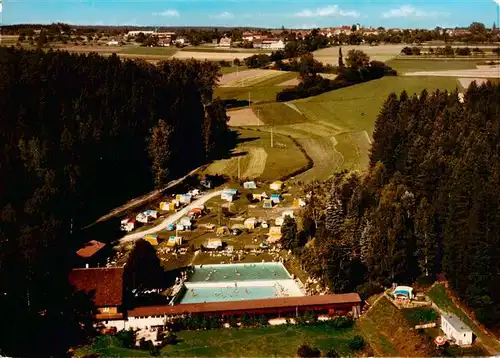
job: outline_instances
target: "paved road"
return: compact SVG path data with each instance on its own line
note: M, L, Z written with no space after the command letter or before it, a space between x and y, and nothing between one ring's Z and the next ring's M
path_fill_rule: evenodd
M167 217L163 222L156 226L150 229L135 233L127 235L120 239L120 243L124 243L134 241L144 237L145 235L149 234L153 234L159 231L166 229L168 225L176 223L180 219L184 216L187 215L190 210L206 202L212 198L218 196L222 193L222 190L209 193L202 196L187 206L175 213Z
M152 200L162 195L164 191L180 183L190 176L195 174L202 167L198 167L182 177L171 181L162 189L153 191L150 193L134 199L119 207L111 211L107 214L103 216L93 223L84 228L84 229L103 221L110 219L112 217L119 215L123 212Z

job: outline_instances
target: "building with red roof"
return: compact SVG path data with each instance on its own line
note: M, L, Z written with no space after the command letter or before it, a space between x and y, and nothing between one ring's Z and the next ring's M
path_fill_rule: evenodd
M82 267L96 267L104 265L107 255L106 244L95 240L90 240L92 241L87 242L83 247L76 251L76 262L77 266Z
M77 291L82 291L90 295L98 311L96 318L99 320L118 320L123 319L123 314L121 310L123 302L123 267L115 268L78 268L71 271L68 278L70 284L74 286Z

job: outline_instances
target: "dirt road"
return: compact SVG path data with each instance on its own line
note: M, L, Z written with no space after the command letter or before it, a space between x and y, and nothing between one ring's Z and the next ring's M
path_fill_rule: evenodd
M222 191L220 190L206 194L194 201L190 204L172 215L168 216L163 222L156 226L150 229L143 231L127 235L120 239L120 243L125 243L137 240L143 237L148 234L153 234L160 231L165 229L171 224L175 223L184 216L192 209L196 207L205 203L212 198L220 195Z

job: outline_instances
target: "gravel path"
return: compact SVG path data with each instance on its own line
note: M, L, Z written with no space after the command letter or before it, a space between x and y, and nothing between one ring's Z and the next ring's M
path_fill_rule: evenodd
M220 195L222 191L220 190L214 192L208 193L194 201L190 204L172 215L168 216L163 222L156 226L150 229L143 231L127 235L120 239L120 243L125 243L137 240L149 234L153 234L162 230L167 229L168 225L176 223L180 219L186 215L192 209L200 205L205 203L212 198Z

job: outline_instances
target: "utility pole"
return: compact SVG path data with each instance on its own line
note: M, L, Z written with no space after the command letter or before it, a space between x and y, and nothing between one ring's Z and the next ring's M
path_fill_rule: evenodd
M248 107L251 107L251 92L249 92L248 95Z
M240 179L240 161L241 157L239 155L238 157L238 179Z
M273 119L271 127L271 148L273 148L273 129L274 119Z

